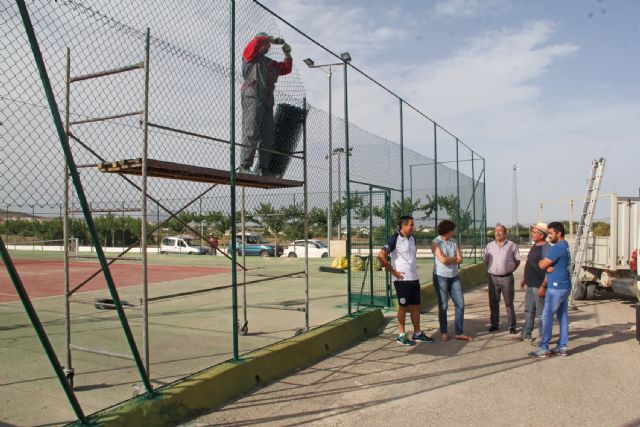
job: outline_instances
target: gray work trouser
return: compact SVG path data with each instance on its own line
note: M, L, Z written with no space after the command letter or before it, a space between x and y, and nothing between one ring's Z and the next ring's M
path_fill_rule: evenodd
M545 298L537 296L538 287L527 286L525 296L524 310L525 316L525 321L522 333L523 338L527 338L531 336L534 328L535 320L538 319L539 337L542 337L542 324L541 317L544 306Z
M504 301L507 317L507 321L509 328L516 328L516 320L514 304L514 279L513 274L502 277L489 274L488 283L488 288L490 312L490 320L491 326L499 327L499 308L501 296L504 296Z
M274 128L273 105L268 105L256 98L252 97L247 97L243 95L241 100L242 112L242 144L241 157L240 166L248 169L252 167L255 158L256 148L272 150L274 142ZM261 150L257 167L259 170L266 169L269 164L271 153Z

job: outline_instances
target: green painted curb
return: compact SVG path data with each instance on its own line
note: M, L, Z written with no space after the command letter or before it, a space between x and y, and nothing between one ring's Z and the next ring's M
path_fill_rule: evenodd
M369 309L341 318L303 334L255 351L245 355L239 362L228 361L157 389L152 397L145 395L139 396L90 416L89 421L101 426L156 426L172 424L183 421L202 412L216 408L232 398L272 380L309 365L318 360L347 348L364 338L376 335L385 321L380 309Z

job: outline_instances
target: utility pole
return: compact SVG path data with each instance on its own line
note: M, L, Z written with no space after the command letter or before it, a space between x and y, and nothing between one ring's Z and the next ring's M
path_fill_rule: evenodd
M515 226L516 242L519 238L519 234L518 211L517 188L517 171L520 169L517 163L512 166L513 176L513 203L512 208L513 216L512 221L514 228Z

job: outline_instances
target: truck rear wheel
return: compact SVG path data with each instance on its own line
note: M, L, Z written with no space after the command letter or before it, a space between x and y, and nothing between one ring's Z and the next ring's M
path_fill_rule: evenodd
M260 252L260 256L263 257L269 257L269 255L268 251L264 250Z
M576 285L576 286L573 292L573 299L576 300L583 300L586 298L587 294L587 284L590 282L583 281L579 281Z

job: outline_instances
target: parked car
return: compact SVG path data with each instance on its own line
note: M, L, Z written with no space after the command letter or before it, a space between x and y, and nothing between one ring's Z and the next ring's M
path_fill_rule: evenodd
M275 245L265 241L261 236L255 235L245 236L246 252L246 256L251 256L274 257L274 252L277 257L281 256L284 250L282 245ZM242 240L242 235L236 235L236 246L238 255L243 255Z
M205 254L209 253L209 248L203 246L195 245L193 241L194 239L190 237L169 236L162 239L160 247L160 254L171 253L175 253L191 255L192 254Z
M313 240L309 239L308 242L308 258L328 258L328 246L325 242L318 240ZM288 246L285 251L286 256L290 258L305 257L305 240L303 239L292 241Z

